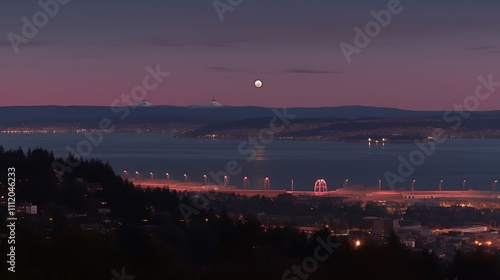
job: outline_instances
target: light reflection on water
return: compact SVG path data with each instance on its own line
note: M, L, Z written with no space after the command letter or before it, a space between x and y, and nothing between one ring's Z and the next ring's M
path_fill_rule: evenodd
M345 179L349 177L349 185L359 184L376 186L379 179L383 179L384 172L389 171L397 173L399 155L406 157L417 147L412 143L388 143L384 145L361 143L294 141L275 141L256 151L254 160L248 162L249 154L242 155L238 153L238 145L244 140L217 140L179 139L167 134L112 133L105 135L103 143L94 149L91 155L110 162L118 174L122 174L124 170L139 170L144 174L164 174L168 172L178 179L187 172L192 181L203 181L203 175L211 171L215 173L226 170L226 163L235 159L242 168L242 172L237 176L232 176L229 184L243 185L243 177L248 176L252 188L263 188L264 177L270 177L271 189L290 188L290 180L294 178L295 190L312 189L316 178L325 178L330 188L340 187ZM500 139L454 139L438 145L434 154L426 158L424 164L416 168L415 173L403 183L397 186L409 189L412 180L416 179L415 189L437 189L439 180L444 179L443 189L461 188L461 182L467 178L467 188L489 189L493 181L500 178ZM78 142L87 138L82 134L0 134L0 144L7 148L16 148L20 146L24 149L42 147L54 151L56 156L66 156L65 146L69 145L75 150ZM387 187L387 183L383 180L383 186Z

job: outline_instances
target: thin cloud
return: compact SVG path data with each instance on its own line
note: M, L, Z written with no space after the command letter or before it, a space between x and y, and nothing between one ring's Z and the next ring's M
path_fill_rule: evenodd
M171 47L184 46L189 45L185 42L180 42L178 41L176 42L172 40L160 39L155 38L157 39L151 39L145 40L145 43L149 45L158 46Z
M250 70L242 69L232 68L226 67L215 66L208 68L213 71L220 72L230 73L239 72L247 72Z
M44 46L49 45L48 43L38 40L28 40L30 41L26 44L20 44L19 48L27 47L32 46L32 47L39 46ZM10 41L6 40L0 40L0 47L7 47L12 48L12 45Z
M240 40L236 39L234 40L208 40L199 42L199 44L203 45L204 46L216 47L221 48L225 48L235 46L235 45L246 41L244 40Z
M218 48L225 48L232 47L238 44L246 42L246 40L238 39L231 40L223 39L208 39L186 40L171 40L159 38L155 38L149 39L144 40L144 43L155 46L170 47L179 47L194 46L198 46Z
M342 73L339 71L319 70L303 68L291 68L280 71L255 71L248 69L235 68L219 66L213 66L208 69L218 72L231 73L251 72L263 74L261 73L287 73L308 74L335 74Z
M283 72L287 73L291 73L310 74L336 74L341 73L340 71L336 71L318 70L309 69L295 68L289 68L291 69L287 69Z
M77 58L86 59L106 59L117 58L117 56L109 55L74 55L73 57Z
M496 46L492 45L486 45L482 46L479 46L471 47L463 49L463 50L470 51L479 51L488 50L492 50L496 48Z

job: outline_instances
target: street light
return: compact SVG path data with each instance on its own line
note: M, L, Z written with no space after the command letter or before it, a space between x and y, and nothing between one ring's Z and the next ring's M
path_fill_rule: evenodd
M411 187L411 191L414 192L414 185L416 181L415 178L413 181L412 179Z
M155 180L155 176L153 172L150 172L150 176L151 180Z
M226 176L224 176L224 186L227 187L228 181L228 177Z
M208 179L207 175L203 175L204 181L204 185L208 185Z
M348 188L347 187L349 179L345 179L344 184L344 188Z
M124 171L125 177L127 180L129 178L128 173L125 169Z
M186 174L184 174L184 181L187 182L188 182L188 175Z
M439 183L439 191L442 191L442 186L443 180L440 180Z
M170 181L171 181L171 176L167 171L166 176L167 180Z
M270 190L270 181L269 177L266 177L265 180L264 185L264 189L266 190Z
M492 191L495 191L497 182L498 182L498 180L494 180L492 184Z
M462 186L463 190L464 192L465 190L465 188L466 180L463 180Z
M248 177L246 176L245 175L243 185L244 189L248 189L246 188L250 189Z
M136 173L136 179L140 179L141 176L139 172L138 171L134 172Z
M294 187L294 181L292 178L291 183L291 189L293 193Z
M382 180L379 179L378 182L378 190L380 191L381 190L381 186Z

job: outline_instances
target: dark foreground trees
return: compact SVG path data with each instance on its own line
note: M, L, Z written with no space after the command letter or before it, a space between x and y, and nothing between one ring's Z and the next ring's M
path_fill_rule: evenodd
M353 247L347 237L331 237L328 229L317 232L309 238L302 232L290 227L267 228L262 226L260 221L251 215L235 222L220 208L203 210L193 218L190 224L185 223L178 207L181 202L190 204L190 199L180 199L179 194L165 190L142 190L116 176L109 164L94 160L84 161L70 173L64 175L61 183L52 169L52 163L59 160L50 153L39 148L24 154L23 150L5 151L0 148L0 181L6 186L6 167L16 166L18 181L18 201L28 201L39 205L39 215L20 221L17 229L16 274L6 271L7 241L0 242L0 279L31 279L44 280L117 279L115 273L121 274L123 267L127 275L135 276L136 280L175 279L291 279L441 279L500 279L500 261L498 255L492 255L480 250L471 254L458 253L453 263L443 263L432 253L427 251L413 252L403 247L394 235L386 246L378 246L368 242L357 248ZM114 230L101 234L83 231L69 214L83 214L94 215L90 195L93 200L106 201L112 212L109 216ZM323 246L330 239L340 245L330 252ZM90 194L87 189L98 184L103 190L96 194ZM1 216L5 215L8 211L0 206ZM318 259L315 254L319 250L322 257ZM3 186L1 196L6 194Z

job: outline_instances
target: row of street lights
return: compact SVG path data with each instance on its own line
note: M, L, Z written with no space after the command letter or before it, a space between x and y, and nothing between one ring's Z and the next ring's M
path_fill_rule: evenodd
M209 182L209 178L206 174L204 175L203 176L203 184L208 186ZM248 179L249 178L245 176L244 181L244 189L246 186L249 190L250 187ZM139 171L135 171L135 179L143 179L142 175ZM190 178L187 173L183 173L184 182L190 182ZM169 172L165 173L167 181L172 181L172 176ZM149 172L151 181L152 180L156 180L156 176L153 172ZM127 170L124 170L124 175L125 179L129 179L130 178L129 174ZM228 177L224 175L224 181L223 185L226 186L228 185Z
M141 179L143 178L142 174L138 171L136 171L135 174L135 179ZM171 182L172 178L171 174L167 172L165 175L167 180ZM127 180L128 179L130 178L129 173L127 170L124 170L124 176ZM190 181L188 174L183 174L185 183ZM149 173L151 181L152 180L155 180L156 178L155 174L152 172ZM205 177L207 176L205 175L204 175Z
M496 190L496 186L498 182L498 180L494 180L492 183L491 188L492 192ZM414 178L411 182L411 184L410 188L412 192L415 191L415 185L416 181ZM442 185L444 181L445 180L440 180L438 183L438 187L439 191L442 191ZM343 183L343 188L347 188L349 180L350 179L345 179ZM462 190L465 191L466 184L467 180L463 180L462 185ZM382 180L378 180L378 190L381 190L382 185L381 187ZM293 179L292 181L292 191L293 189Z
M498 180L494 180L492 183L491 188L492 191L495 191L496 189L496 185L498 182ZM439 191L442 191L442 185L444 181L445 180L440 180L438 183L438 187ZM467 180L464 179L462 182L462 190L465 191L466 185ZM413 179L411 185L411 191L414 191L414 185L416 181L417 180Z
M410 188L412 192L415 191L415 185L416 181L414 178L411 182L411 184ZM496 190L496 185L498 182L498 180L494 180L492 183L491 190L494 191ZM439 191L442 191L442 185L444 181L445 180L440 180L438 183L438 187ZM462 190L465 191L466 184L467 180L463 180L462 185ZM345 179L344 182L343 187L346 188L349 181L349 179ZM378 190L381 190L381 186L382 180L378 180Z
M243 189L250 189L249 179L246 175L243 179ZM264 181L264 190L270 190L270 180L267 176ZM203 184L208 186L209 182L209 177L205 174L203 177ZM415 187L416 179L412 179L410 188L412 192L415 191ZM498 180L494 180L492 183L492 191L495 191ZM349 179L345 179L343 183L343 188L347 188L348 186ZM189 176L184 172L184 182L190 182ZM444 181L440 180L438 183L438 187L439 191L442 191L442 185ZM172 176L167 171L166 175L166 179L171 182ZM140 172L136 171L136 179L142 179L142 176ZM228 177L224 175L224 186L228 186ZM467 180L463 180L462 185L462 190L465 191L466 184ZM154 173L150 171L150 179L155 180L156 178ZM381 190L382 184L382 180L378 180L378 190ZM126 179L130 178L128 171L125 170L124 173ZM294 181L292 178L291 182L291 186L292 192L294 189Z

